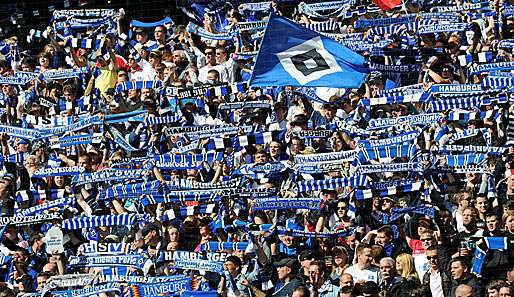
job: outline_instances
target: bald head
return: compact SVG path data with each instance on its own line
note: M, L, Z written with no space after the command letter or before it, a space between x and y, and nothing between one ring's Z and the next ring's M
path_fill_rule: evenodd
M464 284L460 284L456 289L455 294L456 297L472 297L473 295L473 288L470 286Z

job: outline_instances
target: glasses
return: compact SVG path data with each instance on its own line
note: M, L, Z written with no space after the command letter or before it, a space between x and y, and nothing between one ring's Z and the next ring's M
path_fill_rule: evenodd
M431 241L434 239L432 238L424 238L419 240L423 241Z
M159 30L155 30L154 33L162 33L165 31Z
M211 55L214 53L212 52L205 52L205 55Z
M438 260L438 256L427 256L427 259L430 260Z
M348 207L344 206L337 206L337 209L348 209Z

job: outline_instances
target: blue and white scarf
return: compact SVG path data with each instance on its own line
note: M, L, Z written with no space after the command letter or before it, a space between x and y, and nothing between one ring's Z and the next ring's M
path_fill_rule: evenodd
M118 169L114 170L106 170L90 173L85 173L75 176L72 181L72 184L77 185L82 185L88 183L96 183L101 182L114 181L128 179L135 179L137 180L142 179L143 175L148 170L142 169L127 169L125 170Z
M189 23L186 28L188 32L193 33L205 39L212 40L233 40L236 31L231 32L227 33L221 33L219 34L210 32L203 28L195 24L191 23Z
M465 23L454 23L452 24L440 24L426 25L419 28L418 33L419 35L424 34L436 33L449 32L461 32L467 30L469 24Z
M80 77L80 75L89 73L89 68L87 67L82 67L80 68L64 69L54 70L50 70L43 73L42 72L42 76L46 81L57 80L66 79Z
M374 182L370 183L370 185L371 189L376 190L385 190L389 188L390 187L395 187L409 185L414 183L418 181L415 179L403 179L401 180L395 180L379 182Z
M227 242L209 241L208 243L204 243L200 245L200 252L207 251L227 251L225 250L232 251L244 251L248 247L248 243L246 242Z
M18 203L26 201L32 201L35 203L38 201L52 200L61 199L66 195L66 191L63 189L50 189L46 190L21 190L16 193L16 200Z
M352 161L356 158L358 154L358 150L351 150L347 151L328 153L323 153L304 155L296 155L294 158L295 162L299 164L304 163L309 163L313 162L315 163L319 162L336 161Z
M356 229L342 230L333 231L329 232L312 232L300 230L288 229L279 225L276 229L276 233L280 235L286 235L296 237L320 238L322 238L346 237L352 235Z
M256 211L259 210L265 210L288 209L304 209L313 210L320 209L322 200L318 198L313 199L311 198L289 198L272 197L266 198L256 199L252 205L252 209Z
M424 167L422 163L414 162L410 162L408 163L393 163L381 164L361 165L357 168L357 172L360 174L376 173L399 172L407 171L412 172L416 172L420 173L424 171Z
M409 145L400 145L385 147L361 148L359 154L358 159L360 163L364 163L372 159L391 158L397 158L404 157L411 158L417 152L417 148L415 144Z
M49 144L52 149L62 149L70 146L79 145L85 145L94 143L96 144L100 143L104 140L103 133L92 133L88 134L75 135L64 137L59 138L55 137L49 139Z
M82 255L87 256L112 255L115 254L127 254L130 248L130 244L124 243L105 243L91 242L89 243L83 243L78 249L82 251Z
M68 264L69 266L74 267L133 267L138 269L142 269L145 262L145 260L139 253L134 255L123 255L101 256L72 256Z
M85 167L73 166L71 167L54 167L44 168L40 169L35 172L34 171L33 177L40 177L38 178L53 176L53 177L58 176L76 176L83 173L85 171Z
M446 159L446 164L450 167L462 166L473 165L479 165L486 161L487 155L488 154L483 154L477 153L479 154L473 154L451 155L447 155L443 157Z
M64 197L66 198L62 198L55 200L51 201L25 209L17 211L17 215L26 216L28 216L43 212L43 211L54 208L64 209L64 208L69 206L73 206L75 202L75 198L73 197Z
M116 225L134 226L136 222L148 222L150 219L150 214L127 214L111 215L96 216L86 217L76 217L65 220L62 222L61 227L62 229L73 230L85 228L91 228L105 226L118 226Z
M514 62L499 62L495 63L492 63L480 65L477 66L469 69L469 72L471 75L478 74L485 72L489 72L501 70L510 70L514 69Z
M399 196L405 193L413 192L421 190L423 182L415 182L415 183L399 186L393 186L378 190L370 189L360 190L362 189L357 189L354 191L355 199L360 200L366 199L370 199L374 197L382 197Z
M298 182L298 192L315 191L327 189L331 189L333 190L348 187L364 187L368 186L368 182L366 176L362 175L360 176L356 176L345 178L334 178L323 180L307 180Z
M115 293L121 294L122 290L121 286L113 283L109 283L107 284L97 285L85 288L79 289L60 291L56 291L52 293L52 296L59 297L82 297L97 296L102 293L117 292Z
M390 146L394 145L411 143L413 140L417 139L421 132L418 130L413 131L398 135L390 138L380 139L359 140L358 145L361 147L370 148L377 147Z
M377 129L381 129L398 125L405 125L407 124L413 126L424 126L433 124L440 121L444 118L441 114L437 113L423 113L425 114L411 115L407 116L403 116L396 118L369 119L367 130Z
M310 162L306 163L296 164L293 168L297 173L302 174L317 174L338 171L343 171L346 167L345 162L337 161L326 161L324 162Z
M158 89L162 87L162 82L159 80L155 81L128 81L119 83L116 88L117 92L120 92L130 90L152 89Z

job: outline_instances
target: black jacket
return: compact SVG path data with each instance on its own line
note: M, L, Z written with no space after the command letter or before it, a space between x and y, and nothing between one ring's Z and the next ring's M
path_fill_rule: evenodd
M470 275L456 280L452 280L451 297L455 297L455 291L458 286L462 284L468 285L469 286L473 288L474 292L474 296L484 296L485 292L484 288L480 281L474 277Z
M443 293L445 297L449 297L451 295L452 285L452 281L450 277L447 273L442 270L438 270L441 276L441 278ZM431 271L429 270L424 274L422 284L425 289L426 292L430 292L430 281Z

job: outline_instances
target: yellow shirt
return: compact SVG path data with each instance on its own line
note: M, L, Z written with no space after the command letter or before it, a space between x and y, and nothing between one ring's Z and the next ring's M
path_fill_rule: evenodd
M113 66L112 67L112 62L108 65L100 68L100 74L95 80L95 87L99 89L102 95L103 94L110 88L114 88L116 86L117 80L117 72Z

